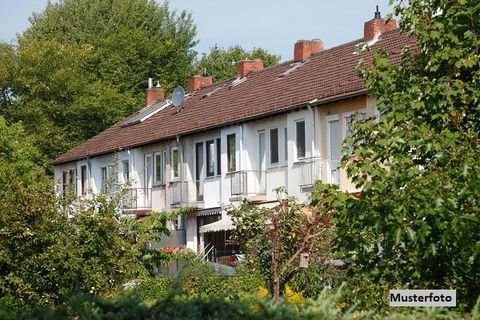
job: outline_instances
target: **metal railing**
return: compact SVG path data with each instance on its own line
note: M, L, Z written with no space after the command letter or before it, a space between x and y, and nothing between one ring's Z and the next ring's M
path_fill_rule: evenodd
M189 202L188 195L188 182L186 181L172 181L174 182L170 182L170 187L169 185L171 200L171 205L179 205L184 204Z
M308 187L313 185L316 180L322 180L322 176L323 162L321 158L317 157L313 157L309 158L306 158L299 164L301 169L301 174L300 187Z
M234 196L264 195L266 194L266 171L256 170L243 170L230 173L231 185L231 195Z
M340 181L340 162L339 160L333 161L331 160L326 162L327 164L327 179L328 183L335 184L339 185Z
M201 180L196 180L195 182L196 200L197 201L203 201L204 199L204 181L203 179Z
M152 209L152 188L128 188L122 201L122 208L127 210L131 210Z

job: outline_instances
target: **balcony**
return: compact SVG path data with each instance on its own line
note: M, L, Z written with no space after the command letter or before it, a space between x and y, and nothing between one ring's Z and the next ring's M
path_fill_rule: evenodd
M152 208L152 188L128 188L122 201L122 209L125 211L150 211Z
M339 185L340 181L340 161L335 161L327 160L317 157L310 158L306 158L299 162L300 172L300 181L299 185L302 192L306 192L311 191L312 187L316 180L324 181L322 182L326 183L335 184Z
M181 205L190 203L188 196L189 196L188 188L189 186L188 181L172 181L169 188L170 190L171 206L181 206Z
M309 158L305 158L299 163L300 169L300 188L302 192L310 191L313 185L316 180L322 180L323 162L321 158L317 157L313 157Z
M234 199L240 199L245 197L253 199L258 196L262 196L266 195L266 171L254 170L244 170L230 173L231 189L231 197Z
M327 182L331 184L334 184L339 185L340 183L340 161L336 160L338 161L326 161L327 165Z

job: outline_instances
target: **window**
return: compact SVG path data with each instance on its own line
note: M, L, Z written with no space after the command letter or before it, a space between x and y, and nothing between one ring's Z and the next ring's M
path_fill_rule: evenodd
M262 130L262 131L257 132L258 146L258 168L263 171L264 169L265 171L265 162L266 164L265 157L266 152L265 149L265 131Z
M129 162L128 160L124 160L123 162L122 160L122 164L123 170L122 168L123 177L123 181L124 183L129 181L130 179L130 173Z
M158 185L159 184L164 184L165 182L165 152L158 152L154 154L154 183Z
M216 151L217 169L217 175L221 175L221 140L222 139L218 138L216 140Z
M277 164L279 161L279 135L278 128L272 128L274 129L270 129L270 164Z
M214 140L210 140L206 142L206 154L207 170L206 174L208 178L215 175L215 147Z
M229 134L231 135L227 135L227 168L228 172L232 172L236 170L236 139L235 134Z
M108 167L108 176L112 176L113 178L113 182L116 183L118 182L118 166L116 165L110 164Z
M180 174L180 168L179 153L178 148L172 148L171 153L171 158L172 176L174 178L179 178Z
M340 180L339 167L339 163L341 156L341 145L342 141L341 137L342 135L341 131L339 118L338 114L334 114L327 116L327 142L328 164L327 162L328 170L327 169L328 175L327 181L330 183L339 184Z
M296 124L296 153L297 159L302 158L304 158L306 153L305 146L306 146L305 139L305 121L303 120L301 121L297 121Z
M101 172L101 192L104 193L106 192L108 176L107 171L107 167L102 167L100 168Z
M203 181L201 181L204 174L204 143L200 142L195 144L195 171L196 189L197 201L203 201Z
M87 193L87 166L85 165L83 166L81 166L81 195L86 195Z
M288 134L287 127L285 127L284 130L284 159L286 163L288 160Z
M69 170L64 170L62 173L62 190L63 194L66 194L69 190L71 191L75 191L76 184L75 177L75 169L67 169ZM73 188L73 190L71 189L69 188Z

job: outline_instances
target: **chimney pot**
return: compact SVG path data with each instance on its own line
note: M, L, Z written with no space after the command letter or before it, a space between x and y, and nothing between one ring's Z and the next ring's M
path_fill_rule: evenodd
M148 82L148 87L145 91L145 104L146 106L151 105L159 101L165 100L164 99L164 92L158 81L156 87L153 87L153 79L149 77Z
M193 92L204 87L210 86L213 82L212 78L213 77L196 75L189 79L188 84L187 91L189 92Z
M263 64L262 60L258 59L253 59L255 60L242 60L238 62L237 67L237 75L243 77L247 76L250 72L255 71L261 71L263 68Z
M294 61L297 62L302 61L311 56L312 54L320 52L324 50L323 42L319 39L314 39L312 40L300 40L295 43L294 50Z
M378 35L388 31L393 30L397 28L396 20L392 18L386 24L384 19L382 19L377 5L375 14L373 19L364 23L364 40L367 41L374 39L376 35Z

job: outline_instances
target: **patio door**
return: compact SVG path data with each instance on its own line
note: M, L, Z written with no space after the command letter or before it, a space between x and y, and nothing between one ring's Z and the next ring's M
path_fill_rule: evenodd
M263 184L263 179L265 179L264 175L266 171L266 142L265 131L262 130L257 132L258 148L258 170L256 173L258 186L262 186ZM260 188L255 188L256 191Z
M143 190L139 190L137 196L140 198L140 197L144 199L143 207L148 207L148 204L151 204L151 193L150 191L153 185L153 158L152 154L149 154L145 155L145 181ZM137 201L141 201L142 199L137 199ZM143 202L138 202L141 203Z
M338 114L334 114L327 117L327 152L328 160L327 165L328 183L339 184L340 180L339 168L341 156L341 131L339 118Z

